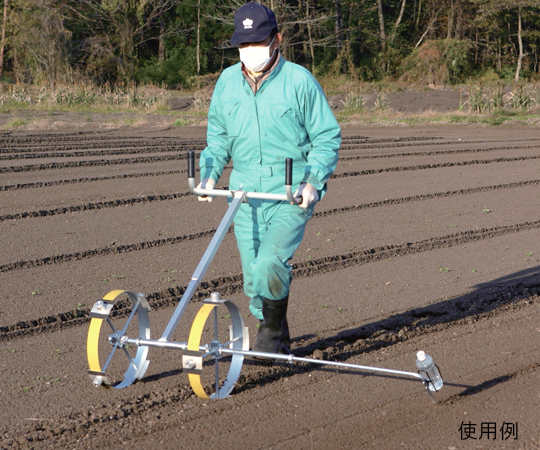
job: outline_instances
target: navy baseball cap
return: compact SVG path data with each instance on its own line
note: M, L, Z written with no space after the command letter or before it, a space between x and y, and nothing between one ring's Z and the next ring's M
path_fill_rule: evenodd
M277 28L277 22L273 11L265 6L255 1L252 1L239 8L235 15L234 22L235 30L231 39L231 45L236 46L241 44L262 41L268 37L274 28Z

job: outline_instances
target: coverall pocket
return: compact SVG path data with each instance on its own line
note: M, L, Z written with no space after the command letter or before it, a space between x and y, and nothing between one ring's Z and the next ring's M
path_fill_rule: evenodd
M225 117L229 117L233 112L237 110L240 103L240 101L238 100L230 100L223 103L223 113Z
M280 140L285 140L294 144L294 145L298 145L300 133L301 125L298 111L292 106L288 104L276 103L272 103L271 106L272 116L275 133L275 137Z
M229 134L233 134L238 135L238 130L234 128L239 125L240 120L238 120L238 111L240 108L241 102L238 100L230 100L223 103L223 115Z
M223 103L223 115L227 131L227 137L230 151L233 148L236 140L241 133L240 126L241 128L242 121L238 119L238 111L240 108L241 102L238 100L230 100Z

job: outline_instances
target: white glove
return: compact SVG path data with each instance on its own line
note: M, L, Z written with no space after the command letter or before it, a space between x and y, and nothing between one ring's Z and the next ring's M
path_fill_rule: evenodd
M315 204L319 199L318 191L309 183L301 183L299 187L295 193L294 196L298 203L301 208L307 208Z
M204 178L199 184L196 189L214 189L216 182L216 181L210 178ZM202 202L211 202L214 197L205 195L203 196L198 196L198 200Z

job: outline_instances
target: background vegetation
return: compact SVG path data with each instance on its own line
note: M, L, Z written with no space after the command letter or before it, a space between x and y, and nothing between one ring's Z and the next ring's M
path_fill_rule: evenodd
M345 75L351 79L366 82L400 80L408 85L434 85L462 83L472 78L511 83L522 79L539 80L540 8L538 0L264 0L265 4L275 11L284 36L283 51L285 58L310 68L319 78ZM238 51L229 45L234 13L243 2L235 0L1 0L0 77L4 82L44 85L53 93L57 85L83 85L102 86L110 92L130 84L151 84L172 88L200 87L215 80L215 74L238 61Z

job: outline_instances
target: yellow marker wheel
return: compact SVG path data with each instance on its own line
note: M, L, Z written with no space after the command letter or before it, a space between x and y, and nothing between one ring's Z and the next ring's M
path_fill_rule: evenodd
M87 338L87 357L89 366L88 373L95 387L102 385L106 387L122 388L130 385L137 379L143 378L149 363L147 359L148 347L125 342L129 338L135 338L150 339L150 327L148 315L150 307L143 294L122 290L115 290L110 292L101 300L95 303L90 313L91 320Z
M247 330L245 330L241 316L236 306L228 300L221 300L217 294L212 294L212 298L204 303L193 321L188 341L188 345L182 356L184 372L188 374L190 384L196 395L202 398L224 398L228 396L234 387L240 374L244 356L240 354L229 354L226 350L247 350L249 345ZM220 377L220 365L223 372L228 369L227 376L223 381ZM213 327L207 324L207 319L213 314ZM201 345L203 336L211 341ZM213 388L214 393L209 396L206 392ZM214 367L213 374L208 366L213 363ZM218 314L218 306L226 306L226 311L223 307ZM203 375L204 369L209 372L209 376ZM233 324L229 326L229 317ZM206 359L209 363L202 363Z

